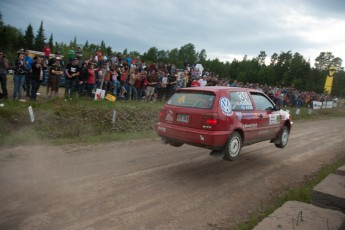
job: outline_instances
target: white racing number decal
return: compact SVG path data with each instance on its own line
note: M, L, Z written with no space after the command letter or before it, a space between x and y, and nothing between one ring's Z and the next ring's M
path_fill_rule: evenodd
M225 97L221 97L219 101L220 106L222 110L222 113L227 116L231 116L233 113L231 108L231 104L229 99Z

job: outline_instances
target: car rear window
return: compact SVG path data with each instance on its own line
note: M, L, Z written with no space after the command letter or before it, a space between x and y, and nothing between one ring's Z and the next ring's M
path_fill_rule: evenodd
M210 109L212 108L214 103L215 97L214 93L205 91L178 91L171 97L167 103L167 104L175 106L184 107L196 108L203 109Z

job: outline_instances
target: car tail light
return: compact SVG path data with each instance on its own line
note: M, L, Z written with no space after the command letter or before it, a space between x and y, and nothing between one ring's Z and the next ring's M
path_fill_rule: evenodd
M165 117L166 114L164 110L162 108L159 112L159 116L160 118Z
M205 114L203 117L203 125L212 126L217 125L219 122L219 118L217 113L208 113L210 114Z

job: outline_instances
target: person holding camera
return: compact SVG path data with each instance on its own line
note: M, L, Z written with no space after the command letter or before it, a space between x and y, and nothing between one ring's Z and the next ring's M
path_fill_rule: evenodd
M2 50L0 50L0 82L2 90L2 94L1 97L5 99L9 98L8 97L7 84L7 71L9 67L8 61Z
M29 72L29 71L26 67L26 65L24 61L24 53L20 52L18 53L18 57L15 62L15 66L14 77L13 76L14 82L13 98L14 100L17 98L20 100L22 100L22 91L23 85L25 81L25 78Z

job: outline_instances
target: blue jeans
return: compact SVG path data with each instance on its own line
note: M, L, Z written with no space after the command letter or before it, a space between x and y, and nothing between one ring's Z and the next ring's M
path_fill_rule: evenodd
M129 85L128 99L131 100L132 98L132 93L133 95L133 99L136 100L138 99L138 95L136 87L133 85L129 84L128 87Z
M14 86L13 99L16 99L18 94L18 99L21 99L22 97L22 88L25 81L25 75L14 75L13 80L14 78Z

